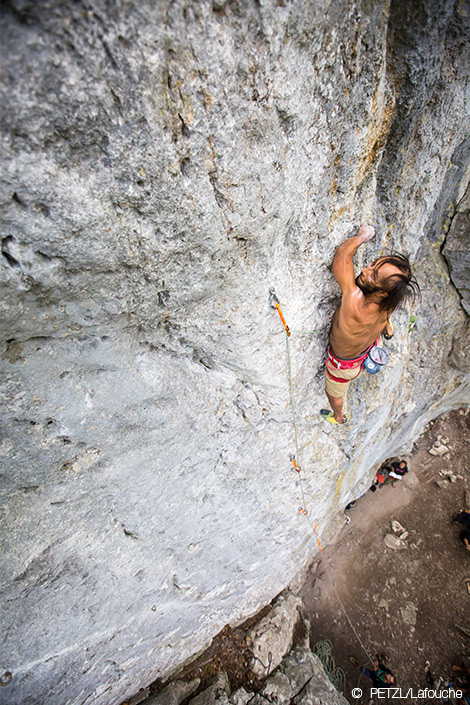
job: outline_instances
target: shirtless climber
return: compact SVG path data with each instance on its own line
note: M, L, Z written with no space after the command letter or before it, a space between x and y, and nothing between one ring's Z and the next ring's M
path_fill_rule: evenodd
M326 363L325 380L326 393L333 411L321 409L321 413L324 419L333 424L341 424L346 422L343 412L343 399L351 381L360 375L363 363L371 348L378 343L381 333L388 340L393 334L390 316L397 306L408 299L414 299L419 293L419 286L413 278L408 260L404 255L398 254L380 257L363 269L357 278L354 277L353 257L360 245L369 241L375 235L372 226L362 225L356 236L351 237L338 247L333 262L333 274L342 291L341 303L334 315L330 332L330 344Z

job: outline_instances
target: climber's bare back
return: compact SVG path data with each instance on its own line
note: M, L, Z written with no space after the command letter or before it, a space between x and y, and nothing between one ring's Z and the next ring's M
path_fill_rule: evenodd
M333 319L330 334L330 345L334 355L344 360L356 358L363 352L372 345L387 325L388 313L379 311L379 305L375 303L368 303L362 291L357 287L349 294L343 295L341 305L335 313Z

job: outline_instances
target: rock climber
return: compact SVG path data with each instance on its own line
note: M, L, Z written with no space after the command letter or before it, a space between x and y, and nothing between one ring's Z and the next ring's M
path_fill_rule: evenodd
M419 295L419 285L413 277L407 256L397 253L387 256L382 256L366 266L355 279L353 257L359 247L370 240L374 235L374 227L362 224L357 234L347 239L336 251L333 263L333 274L342 291L341 303L334 315L330 332L328 352L325 375L325 388L332 410L321 409L321 414L326 421L335 424L342 424L346 422L343 412L343 400L352 379L358 377L362 370L363 363L372 347L378 343L381 333L387 339L391 339L393 332L390 317L395 308L409 299L413 299Z

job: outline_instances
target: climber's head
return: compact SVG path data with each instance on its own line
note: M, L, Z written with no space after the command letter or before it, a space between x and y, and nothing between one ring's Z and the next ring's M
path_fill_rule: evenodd
M394 253L388 256L380 257L363 269L356 279L356 283L366 296L374 296L374 300L379 304L380 310L390 312L408 300L414 301L419 295L420 290L417 282L412 275L410 264L406 256L398 253Z

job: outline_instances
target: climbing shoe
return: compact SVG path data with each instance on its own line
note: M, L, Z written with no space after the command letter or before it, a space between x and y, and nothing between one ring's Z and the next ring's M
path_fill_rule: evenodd
M359 663L358 659L353 656L350 656L349 659L351 663L357 667L360 667L360 663Z
M341 425L347 423L347 420L345 416L343 416L343 421L339 422L335 420L333 411L325 409L321 409L320 412L321 415L324 420L335 425Z

